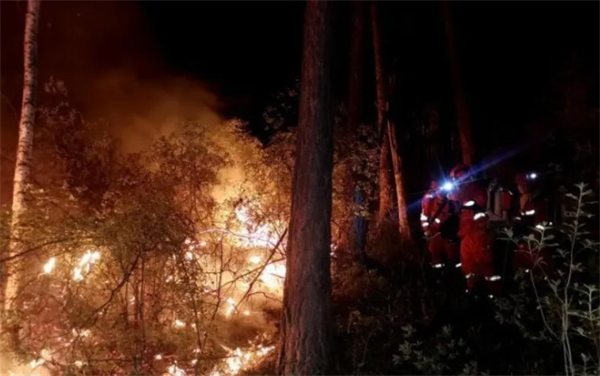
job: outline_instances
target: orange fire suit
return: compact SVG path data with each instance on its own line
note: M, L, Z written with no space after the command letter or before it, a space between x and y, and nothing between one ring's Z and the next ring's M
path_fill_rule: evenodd
M457 191L451 194L451 198L457 201L460 206L460 220L458 236L461 240L460 248L461 268L467 280L467 289L472 290L483 280L484 284L489 290L496 291L500 290L500 276L495 274L494 261L492 247L492 237L487 227L488 219L485 210L487 199L486 192L475 182L467 182L460 186Z
M534 194L527 194L520 197L519 212L515 218L516 225L526 230L522 232L522 235L532 234L535 238L539 240L541 236L541 232L528 230L533 227L543 231L550 223L549 210L547 201L540 197ZM537 264L547 273L551 268L551 263L552 259L548 248L539 249L535 242L520 241L513 259L513 270L516 271L522 269L528 272Z
M441 227L450 217L456 213L456 205L445 197L435 193L428 193L422 201L421 225L428 239L428 249L431 259L431 263L434 268L438 268L443 267L445 261L449 263L453 266L458 264L459 258L459 254L457 245L452 243L450 239L443 237L441 231Z

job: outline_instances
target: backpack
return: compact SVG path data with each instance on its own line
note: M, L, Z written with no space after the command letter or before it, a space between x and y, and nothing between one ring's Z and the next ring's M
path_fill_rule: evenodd
M486 211L488 216L489 222L507 222L509 218L509 212L511 207L512 197L512 192L498 185L495 178L488 187L487 194L487 206Z

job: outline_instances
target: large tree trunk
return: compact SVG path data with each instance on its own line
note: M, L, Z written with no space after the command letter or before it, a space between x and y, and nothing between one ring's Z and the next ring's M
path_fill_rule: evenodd
M402 160L398 150L395 125L386 119L387 112L389 104L386 98L386 80L383 65L382 51L380 30L376 2L371 2L371 13L373 33L373 40L375 59L375 66L377 99L378 121L380 134L385 136L381 138L385 141L387 136L387 143L382 144L381 148L389 148L391 156L396 192L399 226L399 230L400 234L404 239L411 240L411 234L407 214L407 208L405 191L402 173ZM391 191L389 185L381 188L381 184L390 184L384 179L380 179L380 200L382 195L387 194ZM384 162L386 157L383 150L380 165L380 176L386 173ZM382 209L380 204L380 216L383 217ZM384 202L390 199L385 197Z
M387 124L388 135L391 152L395 186L396 187L397 205L399 224L399 231L402 238L409 241L412 241L412 236L408 220L407 209L406 194L404 186L404 179L402 174L403 166L397 143L396 126L389 120Z
M363 80L364 75L363 71L364 31L364 3L360 1L351 2L352 12L352 23L350 65L349 90L348 111L348 124L347 131L350 138L356 138L358 133L359 126L362 120ZM352 208L350 224L350 230L348 236L348 244L350 248L359 260L364 260L368 228L368 222L365 214L367 210L366 194L363 188L360 186L359 179L353 172L352 164L348 162L346 174L348 178L349 187L348 192L348 202L352 203Z
M392 217L390 214L394 206L394 194L391 153L390 152L387 130L385 126L386 104L384 74L381 59L381 52L379 30L377 16L376 3L370 3L373 40L375 47L375 56L376 62L375 66L376 80L376 91L377 121L380 138L379 188L378 228Z
M442 14L444 21L446 33L451 72L454 89L454 93L455 107L457 119L460 145L463 164L472 165L472 161L474 150L472 140L470 118L466 100L466 96L463 85L460 71L460 67L455 39L451 16L448 1L441 1Z
M11 240L9 246L7 258L21 252L20 248L22 244L19 240L22 236L22 221L26 208L26 191L29 181L32 157L33 127L35 116L35 107L36 99L38 42L37 37L41 0L28 0L24 39L24 80L21 113L14 179L12 207ZM18 270L12 266L10 261L4 267L2 275L2 315L7 310L16 309L17 293L20 279ZM0 323L0 334L4 329ZM0 373L6 370L0 369Z
M325 374L330 366L331 324L331 288L330 261L333 148L332 119L330 111L331 84L330 80L332 37L331 27L333 2L309 0L306 7L300 102L300 109L291 213L286 261L286 273L281 330L281 347L278 368L280 374L310 375Z
M395 201L394 194L395 190L393 176L392 162L387 132L383 125L379 125L380 129L383 127L381 136L382 138L380 150L379 171L379 192L378 225L380 227L385 223L389 222L392 218L391 214L395 206Z

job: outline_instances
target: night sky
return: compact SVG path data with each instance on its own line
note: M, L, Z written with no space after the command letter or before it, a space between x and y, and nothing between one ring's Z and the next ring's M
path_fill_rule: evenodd
M253 122L258 121L272 94L291 86L300 75L304 2L63 2L51 1L42 4L40 28L40 83L52 75L66 81L73 102L91 118L109 113L124 113L122 99L109 90L97 90L98 82L104 73L118 70L127 72L127 78L143 84L158 83L166 76L176 76L199 84L216 98L209 104L217 113L227 116L240 116ZM501 147L525 135L521 127L539 115L535 107L551 89L555 79L573 58L578 57L592 96L591 101L598 103L598 25L599 3L593 2L452 2L452 9L464 80L472 113L476 142ZM437 2L386 2L382 4L384 46L389 62L397 61L401 71L396 72L406 99L401 105L408 112L432 102L448 107L452 103L450 78L439 6ZM25 3L1 3L2 19L2 150L8 155L13 153L17 117L10 107L19 108L22 76L22 39ZM345 95L349 46L349 5L338 1L337 5L334 83L338 99L343 100ZM372 57L369 42L366 47L366 95L372 94ZM143 108L145 104L140 90L132 90L126 98L140 98L134 108ZM374 104L374 97L366 97L366 104ZM364 121L370 121L374 105Z
M263 97L292 84L299 77L304 2L118 2L52 2L44 3L41 26L41 73L58 75L84 72L92 76L99 71L126 65L133 66L140 78L151 79L164 74L186 74L205 83L230 107ZM454 2L452 6L464 77L475 111L484 106L518 107L519 112L529 99L546 84L554 69L575 52L583 57L589 66L598 66L598 2ZM445 49L438 2L387 2L382 5L387 51L392 50L408 66L405 75L421 97L445 84L439 79L447 79ZM2 3L2 76L19 75L23 17L25 4ZM346 70L348 47L348 3L338 2L336 71ZM344 86L342 77L337 84Z

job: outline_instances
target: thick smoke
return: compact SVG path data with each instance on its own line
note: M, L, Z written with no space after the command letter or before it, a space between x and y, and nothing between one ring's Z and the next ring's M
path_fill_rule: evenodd
M103 120L108 122L110 132L118 138L123 152L144 152L159 138L180 130L185 120L192 120L207 128L211 134L223 133L224 120L219 115L219 99L201 82L167 67L156 45L152 42L155 37L139 5L129 2L45 2L41 14L39 37L39 72L38 105L47 106L54 102L43 90L43 84L53 78L64 82L67 89L69 102L91 122ZM11 162L15 154L22 82L22 30L24 25L25 5L17 2L2 5L2 203L9 202L14 168Z

